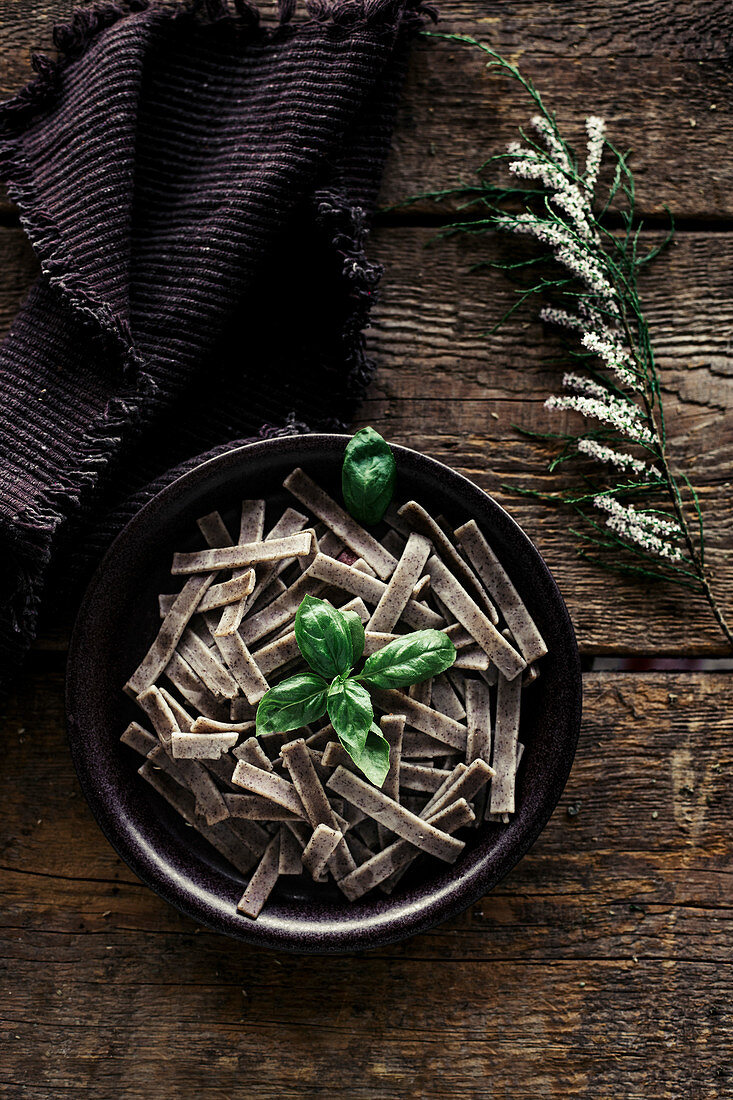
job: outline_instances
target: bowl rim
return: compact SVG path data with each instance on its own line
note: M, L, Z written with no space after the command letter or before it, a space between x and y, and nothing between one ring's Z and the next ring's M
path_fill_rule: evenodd
M72 758L83 793L101 830L118 854L145 884L180 912L217 932L257 946L305 954L351 953L389 944L425 931L458 914L495 887L526 854L547 824L562 794L573 763L579 737L582 711L582 677L576 637L567 607L545 560L519 525L493 497L462 474L442 462L412 448L390 443L399 464L400 457L432 467L436 475L459 481L469 496L477 494L513 536L526 543L554 598L554 612L560 615L569 643L569 674L575 688L564 744L563 759L529 827L491 869L484 866L488 852L456 882L447 884L416 904L388 905L381 920L364 929L356 918L340 926L336 932L304 920L296 930L286 921L262 921L250 921L237 912L211 911L199 891L191 892L182 876L170 868L147 839L112 813L109 801L95 780L89 757L83 752L83 722L77 718L87 621L103 588L110 564L145 528L151 513L184 489L201 488L216 471L239 466L243 456L286 454L295 447L312 452L315 460L352 438L346 433L310 433L273 437L235 447L211 457L173 480L146 503L115 537L98 566L81 601L69 644L65 694L68 737Z

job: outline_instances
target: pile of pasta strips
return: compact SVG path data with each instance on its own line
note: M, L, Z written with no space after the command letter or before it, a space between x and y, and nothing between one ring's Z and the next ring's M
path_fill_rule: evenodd
M530 615L474 520L455 530L454 538L414 500L386 512L386 536L377 541L299 468L283 484L307 512L288 507L265 535L265 501L244 501L236 544L217 511L197 521L208 549L174 555L172 576L187 578L178 595L160 595L161 630L125 689L146 713L146 724L131 722L121 741L146 758L138 773L249 881L237 908L252 919L258 915L280 875L309 875L318 882L331 875L347 898L354 900L378 886L389 894L407 868L423 853L453 863L466 845L454 833L484 820L506 822L515 809L515 784L522 748L518 741L521 690L538 675L535 662L548 651ZM444 629L456 645L457 659L447 673L403 690L373 691L373 700L390 747L390 769L381 789L365 780L330 726L254 737L257 704L269 687L303 666L293 628L295 614L306 593L356 611L365 625L365 657L409 629Z

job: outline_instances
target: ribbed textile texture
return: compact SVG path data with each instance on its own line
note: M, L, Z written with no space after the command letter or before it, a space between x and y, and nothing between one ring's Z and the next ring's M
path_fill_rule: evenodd
M362 333L380 272L364 255L366 220L376 198L410 39L431 11L413 0L344 0L311 2L301 22L291 22L295 0L280 0L280 25L264 29L249 3L167 4L130 0L126 4L85 9L55 33L61 61L35 58L38 79L0 109L0 169L41 265L41 275L0 350L0 553L1 557L0 676L9 677L34 634L42 592L69 588L69 578L99 555L130 507L119 509L120 501L142 502L141 487L173 465L216 445L268 433L343 426L349 420L370 376Z

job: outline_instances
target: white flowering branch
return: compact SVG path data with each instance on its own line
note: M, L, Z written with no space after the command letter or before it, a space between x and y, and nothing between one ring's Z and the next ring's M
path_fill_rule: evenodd
M663 578L703 592L726 639L733 645L733 634L715 600L706 569L703 522L698 497L685 474L675 476L669 465L663 405L653 347L638 291L637 278L641 268L660 252L663 245L639 255L640 222L636 219L634 178L626 157L609 142L604 121L593 115L586 119L586 144L583 168L531 81L494 50L469 36L426 32L429 36L472 45L488 56L487 67L502 70L522 85L535 105L530 130L480 167L478 185L431 193L433 198L458 197L483 208L485 217L452 223L444 233L500 231L527 238L542 247L538 258L500 266L513 273L539 263L549 272L524 291L500 324L527 298L540 293L546 299L539 318L563 331L576 344L571 353L578 369L563 375L564 394L550 396L544 405L548 410L579 415L596 427L560 434L546 433L541 438L559 440L563 448L550 462L549 471L576 457L601 473L583 473L585 492L543 493L528 489L520 492L573 506L587 520L587 530L574 532L595 550L592 560L609 568ZM602 204L598 198L600 173L605 153L615 161L614 179ZM615 198L622 198L622 234L610 230L604 219ZM501 163L508 171L512 184L500 188L485 175ZM610 559L597 553L612 550ZM631 503L643 498L644 507Z

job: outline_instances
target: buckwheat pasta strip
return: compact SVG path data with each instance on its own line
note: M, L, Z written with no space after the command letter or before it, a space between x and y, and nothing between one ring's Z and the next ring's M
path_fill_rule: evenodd
M238 693L238 685L223 664L215 656L198 634L188 627L179 642L179 652L194 670L208 689L214 694L229 699L234 698Z
M259 821L276 821L299 820L293 812L269 800L253 794L247 794L225 793L223 797L231 818Z
M438 803L442 806L444 803L443 796L450 792L457 782L457 781L468 769L464 762L459 762L453 769L450 774L427 802L423 806L419 812L418 816L423 817L427 817Z
M237 760L241 760L267 771L272 771L273 767L272 763L263 750L256 736L251 736L240 745L232 750L233 755Z
M478 680L469 680L466 685L466 718L467 730L466 761L469 765L475 759L482 759L489 765L491 758L491 746L492 738L489 688L484 683Z
M234 733L240 734L255 729L255 721L234 722L216 721L205 717L199 716L192 723L190 732L197 734Z
M339 845L344 840L341 832L321 823L315 828L312 836L302 853L302 864L310 873L314 879L318 879ZM354 862L354 870L356 866Z
M193 718L180 703L165 687L161 687L160 690L162 696L173 714L180 731L185 732L191 732L194 722Z
M374 632L367 630L365 632L364 657L368 656L376 652L391 642L396 640L402 635L388 633Z
M471 597L436 556L432 556L428 562L428 569L431 575L433 588L456 618L468 631L504 675L508 678L516 677L526 666L525 661L497 630Z
M496 610L488 595L469 566L465 562L439 525L420 504L411 499L399 509L399 516L407 521L410 527L426 536L432 544L435 552L442 560L459 583L471 594L474 599L480 601L490 621L495 625L498 621Z
M195 802L193 795L167 773L155 768L151 761L147 760L138 768L138 773L179 815L188 825L196 825Z
M418 730L429 735L446 744L463 752L466 744L466 727L459 722L393 689L375 689L372 694L378 706L386 713L404 714L408 724Z
M287 477L283 484L303 505L319 519L359 557L369 563L381 579L389 577L397 566L397 560L375 539L370 535L302 470L298 468Z
M357 867L373 857L375 853L351 831L345 838L348 847L355 861Z
M209 773L217 779L227 791L237 791L236 785L232 784L231 779L236 763L228 753L217 760L206 760L201 762Z
M181 732L172 734L171 748L173 759L180 759L215 760L219 758L235 745L238 737L237 733L223 734L197 734L186 732Z
M450 747L434 738L416 730L406 729L403 735L402 752L403 757L411 760L432 759L445 756L447 751ZM451 751L457 753L463 751L455 748Z
M231 545L232 541L231 536L218 511L214 511L200 518L195 521L202 535L209 546L224 546Z
M421 598L423 594L430 588L430 578L429 574L424 574L417 582L414 587L412 593L412 598L417 599Z
M292 833L282 825L279 830L279 837L280 841L278 870L280 875L299 875L303 872L302 850Z
M513 813L515 808L515 782L517 766L517 749L521 695L521 677L508 681L500 675L498 685L493 761L491 761L496 773L491 785L491 794L488 810L491 814L502 813Z
M399 619L412 596L413 589L418 581L431 551L431 545L428 539L419 534L412 533L381 597L367 625L371 632L390 632Z
M395 801L400 802L399 796L402 742L404 733L405 719L403 715L384 715L379 723L382 733L389 745L389 769L381 788L384 794Z
M443 632L452 640L457 650L462 648L469 647L474 645L474 640L468 632L458 623L453 623L450 626L443 628Z
M374 605L378 604L386 589L384 582L343 563L319 554L315 559L304 576L309 576L339 587L363 599L365 603ZM401 615L402 620L415 629L438 628L444 625L442 617L431 611L425 604L409 599L404 608Z
M239 628L245 614L249 613L262 592L284 572L296 559L288 558L259 567L257 579L253 590L241 603L236 613L223 614L217 630L222 635L230 634ZM288 508L263 539L267 542L283 537L293 535L302 530L307 522L307 517L293 509ZM317 543L314 536L310 554L301 560L308 564L317 549ZM240 532L240 543L247 541L246 537ZM263 537L261 527L259 538Z
M254 564L278 561L289 558L305 556L312 551L313 537L311 530L293 535L269 541L223 547L193 552L175 553L171 572L175 575L208 573L222 570L248 567Z
M547 654L547 647L532 618L503 567L473 519L455 530L455 535L482 581L498 605L527 664Z
M270 604L287 590L287 586L280 577L275 577L257 593L256 586L251 595L252 602L245 610L245 614L254 614L262 610Z
M340 883L341 889L351 901L356 900L387 879L397 871L401 871L421 854L411 842L403 838L383 849L361 865ZM462 800L446 808L432 819L429 827L441 829L445 835L473 822L474 815L466 801Z
M460 807L460 813L447 813L446 817L449 824L456 820L460 821L456 828L466 825L477 825L475 811L466 798L457 798L446 803L436 800L436 807L428 812L424 809L418 816L432 822L440 819L442 814L453 809L456 805ZM403 865L380 883L381 890L386 894L391 894L396 886L412 864L417 860L419 853L415 853L412 859L403 861ZM462 809L465 801L467 810Z
M149 718L161 742L166 748L170 748L173 732L179 732L179 726L171 709L158 688L153 686L138 695L137 701L139 705L145 712Z
M463 849L464 844L433 827L378 790L339 766L328 781L330 788L363 810L374 820L421 849L446 861L453 862Z
M318 595L323 589L323 583L311 574L312 566L279 597L261 611L244 620L239 632L243 640L249 645L289 622L294 616L305 595Z
M410 534L412 529L409 524L404 518L400 516L397 507L393 501L388 506L384 514L384 520L392 530L399 534L405 542Z
M279 876L279 851L280 841L278 832L270 841L244 893L237 904L237 909L245 915L253 919L258 916L276 883Z
M229 816L222 796L208 772L198 762L190 760L173 760L168 754L162 744L148 754L148 762L152 765L159 767L193 794L195 799L196 813L204 816L207 824L213 825Z
M282 746L281 755L305 811L305 815L313 828L321 824L328 826L334 831L338 831L334 812L317 772L311 753L302 737ZM329 866L337 881L354 869L353 859L341 837L336 843L328 858Z
M215 697L208 689L186 661L180 654L174 653L164 671L164 675L190 705L196 708L202 715L215 719L220 719L227 716L229 704Z
M159 744L158 739L138 723L133 720L128 726L121 736L120 741L144 757Z
M233 774L233 782L251 792L268 799L289 810L302 819L306 816L304 808L293 784L272 772L263 770L245 761L239 761Z
M255 574L253 569L246 569L227 581L212 585L199 604L198 611L203 612L219 608L225 605L240 601L251 593L254 587Z
M479 647L475 646L470 646L463 649L457 653L456 659L452 667L456 669L472 671L487 671L490 663L487 653Z
M185 583L162 622L155 640L152 644L145 657L125 686L127 694L137 695L153 684L166 667L174 653L177 645L198 605L202 597L213 581L213 575L207 576L193 576Z
M256 578L254 570L233 570L232 580L228 583L232 584L251 573L251 583L236 601L225 607L213 633L226 635L234 632L239 626L253 590ZM264 528L265 500L243 500L241 511L238 544L256 543L262 540ZM211 547L231 545L230 538L228 542L208 540Z
M432 701L432 690L433 678L430 677L425 680L412 685L408 689L408 694L410 698L429 707Z
M243 696L239 696L230 702L229 720L233 723L237 723L251 720L254 722L256 714L256 708L251 704Z
M236 682L242 690L249 702L254 705L262 698L269 688L269 684L258 667L245 643L237 631L233 634L220 636L214 633L215 643L224 660L229 671Z
M434 793L452 772L431 766L414 764L409 762L403 762L400 773L400 784L402 788L410 791Z
M461 700L451 684L444 674L434 677L431 692L431 706L451 718L460 721L465 718L465 709Z
M390 529L380 541L386 550L394 557L399 559L406 543L406 539L399 535L395 529Z
M458 799L465 798L469 803L495 774L493 768L481 759L477 759L467 766L463 765L454 769L453 778L446 783L445 789L437 791L433 798L422 810L420 816L434 813Z

